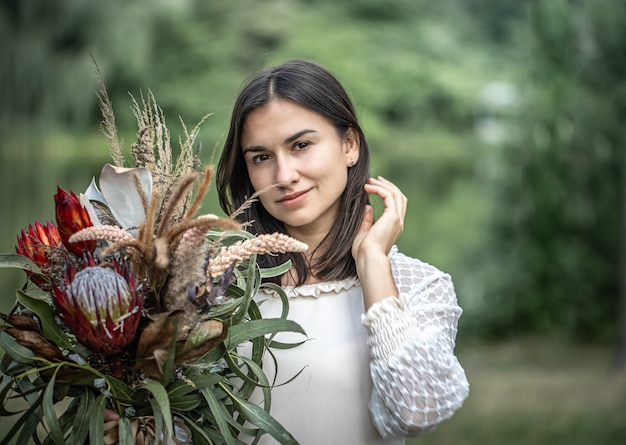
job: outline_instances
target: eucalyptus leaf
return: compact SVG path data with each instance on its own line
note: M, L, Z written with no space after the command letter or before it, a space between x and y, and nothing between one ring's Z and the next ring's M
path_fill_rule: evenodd
M294 332L306 335L302 327L297 323L291 320L287 320L279 318L265 318L267 319L251 320L251 321L233 326L229 330L229 335L224 341L227 349L232 349L238 345L251 340L257 337L280 332Z
M89 389L85 389L82 395L80 396L78 409L72 425L72 432L69 439L68 444L83 445L89 433L89 429L90 411L91 405L95 399L94 394Z
M134 445L135 441L132 435L132 429L130 419L123 417L119 419L118 426L118 435L119 445Z
M0 382L0 399L2 402L0 405L0 416L2 417L11 416L19 413L21 411L10 411L5 408L5 402L9 397L9 393L13 391L14 382L12 378L8 376L2 376L2 380Z
M32 261L28 258L22 255L14 254L10 254L4 253L0 255L0 268L16 268L26 270L38 274L42 273L39 267Z
M100 394L91 405L91 409L89 415L89 435L90 445L104 445L104 416L107 400L106 395Z
M246 420L260 428L264 431L268 433L273 437L282 445L299 445L296 440L284 427L265 410L257 405L240 398L234 394L223 385L222 387L233 401L238 411Z
M36 436L36 432L40 424L41 420L41 416L38 411L40 411L38 406L33 406L32 412L26 417L20 432L15 441L16 444L20 444L27 443L31 440ZM13 437L13 435L6 435L9 437Z
M110 376L107 376L107 381L111 387L110 390L112 394L113 399L124 404L131 405L135 404L137 401L135 396L133 392L127 384L122 381Z
M32 364L35 358L35 357L31 350L25 347L18 344L14 338L8 334L4 332L0 332L0 347L4 350L5 354L7 354L16 362L23 364Z
M17 299L21 304L34 312L40 319L44 335L48 339L60 347L68 349L72 349L73 345L69 340L67 335L60 327L55 320L55 315L52 307L44 301L33 298L21 290L17 290Z
M56 445L64 445L65 443L60 423L54 408L54 401L53 396L55 388L56 372L55 372L48 383L44 393L42 404L44 418L48 428L49 436Z
M169 437L173 434L173 424L168 395L166 390L161 383L153 379L139 389L149 391L153 396L154 403L153 406L158 407L162 415L165 425L166 431ZM157 417L155 412L155 418Z
M254 378L245 380L249 383L243 385L243 387L239 390L238 395L241 398L248 399L254 390L260 387L263 393L263 408L269 412L271 405L271 396L270 391L271 387L267 377L261 366L254 361L245 357L240 357L240 359L245 364L249 371L249 374Z
M290 270L292 266L291 260L286 261L286 262L274 267L268 268L260 268L260 274L261 278L271 278L282 275Z
M231 418L231 415L217 399L210 388L203 388L199 390L205 398L210 409L213 415L218 428L226 445L237 445L226 418Z
M30 404L29 408L15 421L14 421L12 426L6 433L5 437L0 441L0 445L5 445L13 441L14 438L18 431L19 431L28 425L29 430L31 428L32 422L36 422L36 426L40 425L41 413L41 404L43 397L43 392L36 401L35 403ZM23 437L21 433L19 437ZM24 442L16 442L20 444Z
M169 438L173 435L173 430L169 430L163 431L163 423L165 414L163 412L161 407L155 398L150 398L151 413L153 417L154 425L155 430L158 435L162 434Z
M183 412L190 411L198 407L202 402L202 397L198 394L193 393L186 396L170 398L170 408L174 411Z
M301 345L307 342L309 340L305 340L298 342L290 343L278 342L273 340L269 342L268 343L268 347L276 349L285 350L291 349Z

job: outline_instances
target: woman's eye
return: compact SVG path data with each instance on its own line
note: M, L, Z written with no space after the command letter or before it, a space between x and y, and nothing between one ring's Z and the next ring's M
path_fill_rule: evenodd
M308 141L301 141L294 144L294 149L298 150L302 150L307 148L310 144Z
M269 159L269 155L265 154L259 154L261 155L256 155L252 157L252 162L255 164L259 164Z

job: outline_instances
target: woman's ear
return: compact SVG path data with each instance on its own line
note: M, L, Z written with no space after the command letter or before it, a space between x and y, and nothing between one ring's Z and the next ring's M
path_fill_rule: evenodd
M347 131L344 138L344 149L346 161L346 165L350 167L354 166L358 161L360 153L360 137L358 132L351 126Z

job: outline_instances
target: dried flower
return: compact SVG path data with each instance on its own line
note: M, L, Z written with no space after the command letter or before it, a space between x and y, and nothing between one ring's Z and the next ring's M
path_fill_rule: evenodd
M114 262L112 268L97 265L90 257L88 267L76 272L72 265L68 265L63 288L53 286L54 301L62 315L65 323L76 336L79 341L95 352L110 355L119 353L134 340L141 313L143 298L142 293L136 288L133 275L127 267Z
M36 274L30 271L25 270L28 277L38 286L43 289L47 289L49 286L48 272L50 267L50 262L47 253L51 248L58 247L61 243L61 239L55 223L48 222L44 225L37 221L34 225L29 225L28 230L22 230L20 235L17 239L17 243L15 250L17 254L25 256L35 263L43 274Z
M96 241L87 241L76 243L70 243L69 238L75 233L84 228L93 226L91 219L85 207L82 206L79 199L73 191L69 193L58 186L58 193L54 196L56 207L56 220L60 237L67 250L77 256L81 257L84 251L93 252L96 247Z

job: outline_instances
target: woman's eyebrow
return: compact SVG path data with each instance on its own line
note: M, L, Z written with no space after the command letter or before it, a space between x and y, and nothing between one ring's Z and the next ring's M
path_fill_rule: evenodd
M289 143L292 142L305 134L313 132L316 132L316 130L310 129L305 129L301 130L284 140L285 143Z
M309 133L313 133L318 131L311 129L303 129L290 136L284 140L284 143L287 144L292 142L304 135ZM266 146L259 145L257 146L252 146L243 148L242 151L244 155L249 152L259 152L267 150Z

